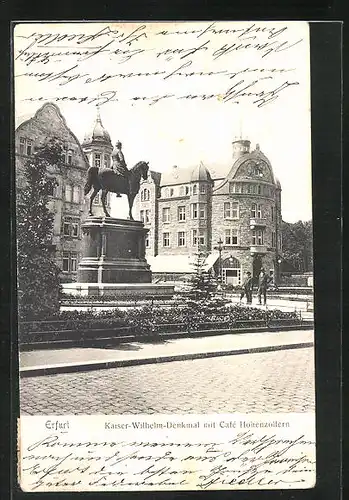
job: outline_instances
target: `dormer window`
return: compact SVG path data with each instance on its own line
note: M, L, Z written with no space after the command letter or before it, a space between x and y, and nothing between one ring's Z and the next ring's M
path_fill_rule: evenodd
M196 195L197 193L197 185L195 184L194 183L192 191L193 195Z

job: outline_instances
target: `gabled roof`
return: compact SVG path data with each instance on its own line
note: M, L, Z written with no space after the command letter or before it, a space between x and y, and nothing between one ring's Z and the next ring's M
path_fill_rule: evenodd
M78 139L68 126L64 117L61 112L59 108L55 103L51 102L46 102L36 111L35 115L28 118L20 123L16 129L16 133L17 133L28 124L33 120L40 121L40 116L45 113L45 111L49 108L53 109L59 119L71 135L78 146L81 154L88 167L89 165L88 159L85 153L82 149L81 145Z

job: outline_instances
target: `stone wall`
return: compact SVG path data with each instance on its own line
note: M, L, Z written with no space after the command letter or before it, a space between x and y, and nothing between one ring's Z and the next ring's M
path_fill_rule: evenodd
M52 242L56 247L55 256L57 265L63 270L63 256L68 257L70 270L62 273L62 281L72 281L76 279L76 272L71 269L74 264L71 259L77 259L77 263L81 257L81 219L85 219L87 212L87 205L83 191L86 180L86 174L88 167L87 159L77 139L67 126L65 120L56 105L48 103L38 110L34 117L22 123L17 129L15 135L16 163L16 185L18 192L25 186L24 169L25 162L29 157L27 147L31 143L31 154L38 148L43 146L51 139L56 139L62 142L66 150L66 163L63 169L59 169L54 166L49 168L48 174L58 182L53 195L50 197L49 206L54 214L54 224ZM78 223L78 235L64 235L64 221ZM71 201L66 201L66 195L71 185ZM79 195L73 198L74 187L79 191Z

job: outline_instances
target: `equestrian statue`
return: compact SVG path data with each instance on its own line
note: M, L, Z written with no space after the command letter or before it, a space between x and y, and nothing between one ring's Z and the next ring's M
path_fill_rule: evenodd
M105 203L108 192L116 193L119 198L121 193L126 194L128 199L129 209L129 219L133 221L132 210L134 200L139 191L141 179L147 180L149 166L148 162L142 161L138 162L134 167L129 170L127 168L124 156L121 150L122 144L118 141L112 155L113 168L106 168L90 167L87 172L87 181L84 188L84 192L85 196L93 189L92 195L90 196L89 215L93 216L92 209L93 200L101 189L102 190L101 199L104 212L106 217L110 217Z

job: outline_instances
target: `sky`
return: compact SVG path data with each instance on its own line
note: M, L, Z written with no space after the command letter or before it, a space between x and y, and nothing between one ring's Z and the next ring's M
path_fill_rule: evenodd
M257 143L270 161L275 174L281 182L283 219L289 222L312 219L311 192L310 70L308 25L304 22L280 23L205 23L103 24L21 24L15 30L15 109L18 122L33 115L45 101L56 102L71 129L81 142L96 119L96 103L100 103L100 112L103 124L110 134L113 144L120 139L129 168L141 160L149 161L150 169L161 172L175 165L184 167L200 163L229 163L232 155L232 141L241 136L250 140L253 149ZM257 96L242 94L272 91L281 88L275 91L276 98L261 106ZM114 214L126 211L126 200L112 197L112 210ZM232 86L241 93L233 99L227 92ZM82 50L99 52L91 57L81 55ZM105 95L116 97L106 103ZM183 99L187 95L201 97ZM86 98L82 103L76 98Z

